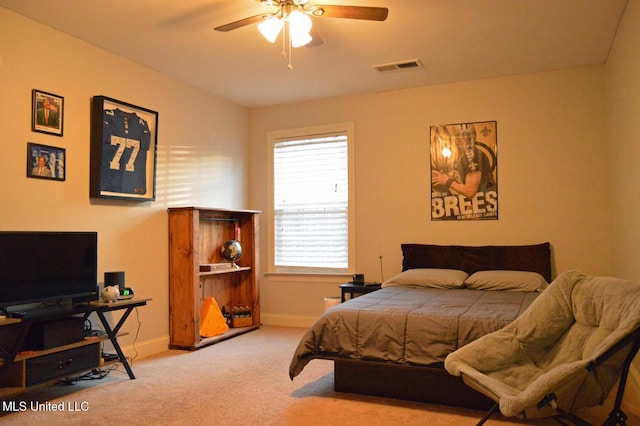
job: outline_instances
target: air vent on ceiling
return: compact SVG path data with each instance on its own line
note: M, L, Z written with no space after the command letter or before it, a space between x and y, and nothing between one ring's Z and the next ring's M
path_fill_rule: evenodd
M409 70L423 68L423 65L420 60L416 59L411 59L413 60L409 60L391 63L376 65L373 66L373 68L380 72L387 72Z

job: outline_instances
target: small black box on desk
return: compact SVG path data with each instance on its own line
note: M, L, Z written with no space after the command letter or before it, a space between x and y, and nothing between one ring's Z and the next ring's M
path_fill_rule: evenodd
M32 325L27 338L24 349L39 350L43 350L78 342L83 340L85 336L84 325L84 319L81 317L67 317L49 321L38 322Z

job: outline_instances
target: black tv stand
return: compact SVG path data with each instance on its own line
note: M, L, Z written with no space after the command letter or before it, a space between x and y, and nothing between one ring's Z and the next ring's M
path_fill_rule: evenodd
M110 362L121 362L131 380L136 378L118 342L118 333L134 308L146 305L150 299L130 299L110 303L96 302L74 305L57 306L41 308L29 312L21 318L8 318L0 319L0 396L21 392L29 387L52 382L97 368L101 365L101 343L106 340L110 341L117 354L117 359ZM106 334L102 336L89 337L77 342L43 350L24 350L24 344L31 328L35 324L75 316L86 320L92 313L96 313ZM112 328L105 315L109 311L123 310L124 312L118 322Z

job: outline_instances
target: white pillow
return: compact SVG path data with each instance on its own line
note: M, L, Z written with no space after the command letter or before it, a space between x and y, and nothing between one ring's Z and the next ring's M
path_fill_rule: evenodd
M535 292L533 291L541 292L549 285L542 275L534 272L525 271L503 270L491 270L489 271L479 271L473 274L465 280L465 287L470 289L491 290L507 290L512 291Z
M416 269L411 269L404 271L383 283L382 287L400 286L415 287L450 288L463 288L465 279L469 275L465 272L460 270L429 268L420 268Z

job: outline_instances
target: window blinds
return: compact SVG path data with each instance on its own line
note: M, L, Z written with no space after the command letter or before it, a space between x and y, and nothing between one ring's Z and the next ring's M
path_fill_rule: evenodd
M274 262L277 269L299 269L310 268L344 270L348 269L348 142L346 134L303 139L275 141L274 149Z

